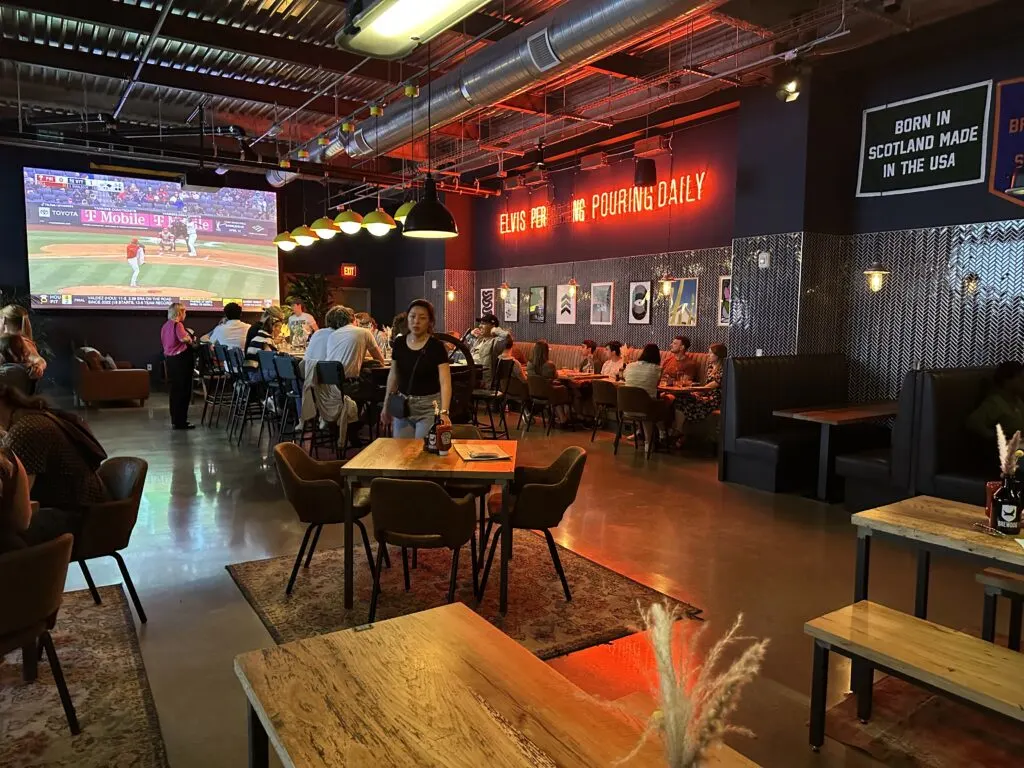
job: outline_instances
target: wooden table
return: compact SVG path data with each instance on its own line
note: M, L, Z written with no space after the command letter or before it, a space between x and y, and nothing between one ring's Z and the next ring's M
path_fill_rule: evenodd
M584 373L565 369L557 371L557 378L564 381L573 382L587 382L597 380L605 380L610 377L599 373Z
M585 768L613 765L640 741L640 723L594 699L460 602L358 628L336 632L237 656L234 667L248 698L250 767L267 767L271 742L284 767L304 768L347 766L420 766L522 768L550 765ZM659 765L664 762L660 740L652 737L629 766ZM724 746L711 755L710 766L748 766L753 764Z
M824 500L829 500L833 480L834 446L832 438L832 428L862 423L893 416L897 413L897 401L886 401L872 403L839 405L837 406L773 410L773 416L821 424L821 433L819 451L817 490L817 498Z
M461 459L454 449L445 458L423 451L423 439L378 438L346 463L340 470L347 484L345 518L344 571L344 606L351 609L353 603L354 559L353 550L353 486L358 482L368 482L377 477L446 480L458 479L486 481L503 486L501 518L502 534L502 549L500 575L500 611L504 614L507 609L507 577L512 548L511 527L508 523L510 490L516 464L518 443L513 440L455 440L456 444L480 445L484 447L501 447L511 460L466 462Z

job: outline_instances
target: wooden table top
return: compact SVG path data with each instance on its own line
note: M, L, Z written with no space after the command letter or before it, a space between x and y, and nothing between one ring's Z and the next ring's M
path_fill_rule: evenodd
M345 630L239 655L235 660L235 672L284 765L297 768L328 766L423 766L513 768L544 766L612 766L639 742L642 726L637 720L601 704L460 602L373 624L370 628ZM630 765L649 766L664 763L660 739L651 738ZM733 761L726 748L710 766L749 765Z
M1024 570L1024 548L1011 536L996 536L974 527L974 523L988 524L987 515L983 507L926 496L916 497L851 515L851 521L856 526L986 558Z
M608 379L608 376L598 373L585 373L568 369L565 369L557 371L557 377L561 379L585 381L599 379Z
M872 403L853 404L825 407L782 409L773 411L774 416L837 426L865 422L896 415L897 411L897 401L884 401Z
M518 443L514 440L454 440L453 444L476 445L487 448L498 447L510 456L510 460L464 462L453 448L445 458L423 451L423 439L378 438L347 462L340 470L342 474L357 477L429 478L494 480L498 482L513 479L516 464Z

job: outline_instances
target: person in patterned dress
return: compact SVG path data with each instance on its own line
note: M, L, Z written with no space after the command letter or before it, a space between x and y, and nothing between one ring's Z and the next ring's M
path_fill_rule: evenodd
M726 345L718 343L710 346L709 350L712 356L708 370L707 379L702 389L694 392L686 400L682 407L683 420L688 423L699 422L721 407L723 366L727 355L727 349Z

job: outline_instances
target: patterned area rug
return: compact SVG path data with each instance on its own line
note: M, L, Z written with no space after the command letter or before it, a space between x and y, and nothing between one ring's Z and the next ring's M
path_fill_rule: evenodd
M614 640L639 630L638 603L645 606L664 599L679 607L681 616L696 618L701 610L668 597L559 546L559 552L573 596L571 604L566 602L544 538L527 531L517 531L509 571L509 611L503 619L498 612L498 575L497 556L487 584L485 599L475 608L468 546L461 555L457 597L543 660ZM355 604L351 612L343 609L343 550L317 551L310 569L301 569L291 597L284 595L294 555L227 566L228 571L278 644L359 625L367 622L372 580L362 546L355 550ZM378 621L442 605L446 601L450 555L448 550L420 550L417 569L410 569L411 591L404 592L400 551L391 548L392 568L384 570L377 612Z
M139 768L165 768L168 764L156 710L139 647L133 617L121 585L98 588L104 604L96 606L86 589L65 594L55 630L51 632L82 730L79 736L71 737L47 660L40 660L38 680L26 684L21 677L21 652L15 652L0 660L0 766L7 768L47 767L106 768L113 766Z
M856 698L851 695L827 711L826 734L842 743L860 750L887 766L902 768L1019 768L1024 754L1024 728L1019 724L930 693L909 683L887 676L874 684L872 720L862 725L856 717Z

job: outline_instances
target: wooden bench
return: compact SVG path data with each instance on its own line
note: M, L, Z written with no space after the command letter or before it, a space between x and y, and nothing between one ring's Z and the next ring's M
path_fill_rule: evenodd
M810 719L810 745L817 752L824 740L825 716L829 650L856 661L932 691L1024 723L1024 655L985 641L869 601L861 601L805 623L805 632L814 638L814 653ZM858 716L863 722L871 718L871 686L865 685L856 691Z
M1024 575L996 568L987 568L976 575L976 581L983 585L985 594L982 629L982 638L989 642L995 642L995 631L998 597L1006 597L1010 602L1010 612L1008 642L1008 649L1021 651L1022 620L1024 620Z

